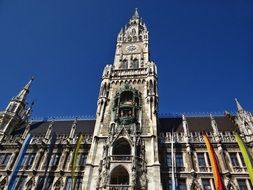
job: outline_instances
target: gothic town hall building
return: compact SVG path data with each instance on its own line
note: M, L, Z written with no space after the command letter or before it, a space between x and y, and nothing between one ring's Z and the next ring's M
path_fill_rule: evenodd
M106 65L103 71L100 92L98 97L96 119L54 119L33 121L29 119L31 109L27 105L27 96L30 90L33 79L11 100L5 110L0 113L0 189L10 189L9 187L14 170L26 137L30 134L32 138L25 153L13 183L13 189L25 189L29 190L42 189L66 190L70 189L87 190L164 190L174 189L183 190L211 190L220 189L215 186L214 168L203 136L204 130L213 148L219 171L218 175L223 185L223 189L234 190L252 190L252 186L248 169L241 150L236 140L234 131L237 131L248 150L249 156L253 155L253 118L251 113L245 110L236 99L237 113L228 117L224 115L218 116L189 116L185 115L158 117L158 98L157 83L158 77L156 64L150 59L149 44L149 31L136 10L126 26L120 31L117 37L116 48L113 64ZM75 163L76 165L73 172L73 163L74 152L80 132L83 136ZM48 169L47 164L49 149L53 134L56 134L56 141L50 154ZM44 175L46 179L39 189L39 184ZM73 184L73 175L75 179Z

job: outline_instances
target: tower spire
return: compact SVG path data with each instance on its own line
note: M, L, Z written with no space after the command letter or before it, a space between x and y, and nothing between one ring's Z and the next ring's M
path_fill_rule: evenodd
M30 88L31 85L34 79L34 77L32 77L29 81L23 88L19 93L14 99L18 100L22 102L26 100L26 96L28 95Z
M237 98L235 98L235 100L238 112L243 111L243 108L239 102Z
M134 11L133 19L138 19L139 17L138 8L135 8L135 13Z

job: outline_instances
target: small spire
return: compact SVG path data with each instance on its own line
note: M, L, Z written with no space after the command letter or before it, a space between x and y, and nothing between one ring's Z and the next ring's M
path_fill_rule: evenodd
M135 8L135 12L134 13L133 18L137 18L138 20L139 17L138 8Z
M18 99L20 101L24 101L25 100L28 93L29 93L30 87L34 79L34 78L33 76L30 80L24 87L20 92L15 98L16 99Z
M186 119L184 114L182 114L182 117L183 121L186 121Z
M243 109L239 102L237 98L235 98L235 100L238 112L243 111Z

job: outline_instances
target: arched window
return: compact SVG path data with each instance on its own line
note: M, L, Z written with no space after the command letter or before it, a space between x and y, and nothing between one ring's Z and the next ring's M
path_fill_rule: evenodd
M129 143L126 139L122 138L123 139L118 139L120 140L116 141L113 147L113 155L130 155L131 153L131 147Z
M121 64L120 67L122 69L127 69L128 67L128 61L125 59L124 59Z
M139 63L138 59L134 59L132 63L132 67L133 69L137 69L139 67Z
M129 174L127 170L122 166L118 166L112 170L110 177L110 184L114 184L127 185L129 184Z
M132 104L133 102L133 93L130 91L125 91L121 93L120 99L120 103L123 104Z
M132 35L135 35L136 34L136 30L134 29L132 29Z

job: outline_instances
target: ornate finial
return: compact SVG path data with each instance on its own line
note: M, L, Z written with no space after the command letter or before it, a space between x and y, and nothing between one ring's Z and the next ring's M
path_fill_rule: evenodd
M138 19L139 17L138 8L135 8L135 13L134 11L133 19Z
M243 109L239 102L237 98L235 98L235 103L236 101L237 110L240 111L238 112L243 111Z

